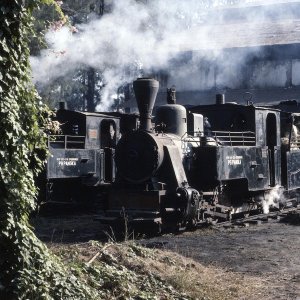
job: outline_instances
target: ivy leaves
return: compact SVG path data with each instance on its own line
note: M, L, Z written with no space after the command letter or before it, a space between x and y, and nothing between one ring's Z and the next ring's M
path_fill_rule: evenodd
M41 152L46 153L46 141L42 129L48 114L47 108L38 104L38 96L30 81L29 60L28 37L32 30L32 10L38 5L42 3L57 5L53 0L2 0L0 6L0 145L0 282L0 291L2 296L7 299L42 299L77 298L86 299L91 298L91 292L73 276L68 273L63 266L34 235L28 224L28 216L35 207L36 188L34 182L34 177L40 170L43 163Z

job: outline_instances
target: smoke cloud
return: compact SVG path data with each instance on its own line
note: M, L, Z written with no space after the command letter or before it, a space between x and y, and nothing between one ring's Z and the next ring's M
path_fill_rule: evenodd
M172 0L162 0L148 1L147 5L134 0L114 0L111 12L98 19L91 17L89 23L78 25L78 33L72 33L68 27L64 27L56 31L49 31L46 35L46 40L49 48L42 51L41 56L30 58L33 72L33 81L42 87L50 83L54 80L75 70L80 66L91 67L101 70L105 83L105 88L99 110L108 110L111 104L111 95L115 93L119 86L134 79L140 69L146 75L157 70L168 69L181 57L183 52L191 50L199 51L185 64L173 72L172 78L178 77L178 84L191 89L204 88L210 88L212 80L224 85L223 78L227 78L228 83L233 87L238 74L242 72L243 65L247 62L248 52L239 53L238 57L224 57L221 48L235 46L237 42L241 45L259 45L259 30L264 28L263 21L267 14L263 9L258 16L247 15L243 27L237 29L240 25L232 26L235 20L235 16L226 15L226 21L218 9L226 1ZM213 61L222 68L223 72L219 78L214 78L211 68L207 63L207 59ZM255 1L243 1L243 3L251 3ZM255 51L260 51L257 47Z
M275 208L279 209L280 208L280 204L284 204L285 202L285 198L283 194L283 189L278 185L265 194L264 198L261 199L263 212L264 214L268 214L271 208Z

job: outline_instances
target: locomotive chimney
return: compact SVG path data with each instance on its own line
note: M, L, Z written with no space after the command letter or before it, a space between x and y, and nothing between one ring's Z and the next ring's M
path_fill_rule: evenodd
M140 129L147 131L151 131L152 124L151 123L152 109L153 109L158 90L159 86L159 82L157 80L149 78L139 78L133 82L133 87L138 107L140 114Z
M225 104L225 94L216 94L216 104L221 105L221 104Z
M65 110L66 108L66 103L64 101L60 101L59 104L59 110Z
M176 89L174 85L173 87L169 88L167 88L167 103L170 104L176 104Z

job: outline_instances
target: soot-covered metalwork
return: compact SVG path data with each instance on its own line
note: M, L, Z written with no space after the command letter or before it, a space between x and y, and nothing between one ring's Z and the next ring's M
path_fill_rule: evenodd
M126 132L121 138L116 147L115 158L117 173L108 200L107 209L101 220L115 222L126 215L129 222L137 228L142 224L152 224L149 228L159 230L165 227L181 228L192 227L201 222L205 222L215 219L227 220L239 215L263 210L266 206L277 208L298 203L298 190L300 186L300 138L297 133L300 128L300 115L289 105L290 111L272 107L255 106L251 103L244 105L226 102L223 95L218 95L216 104L185 107L177 104L174 89L168 90L168 104L156 108L155 116L151 117L158 86L156 79L142 78L135 81L133 85L140 113L140 129Z
M47 159L46 176L47 182L46 197L48 201L85 202L92 203L91 198L95 201L96 195L106 190L115 179L115 165L114 158L116 145L123 133L137 128L138 116L119 113L96 113L72 111L66 109L63 105L56 113L56 121L60 122L61 133L56 135L50 135L48 139L48 145L50 154ZM96 201L102 201L101 198Z
M69 198L74 199L79 196L85 200L106 191L107 197L98 199L103 205L103 213L100 219L104 222L127 222L138 229L143 225L143 229L158 231L165 228L180 228L193 227L199 223L215 220L228 220L237 216L254 212L267 211L272 207L277 208L299 204L300 172L300 116L298 102L284 102L275 106L256 106L250 103L243 105L235 103L226 103L224 95L218 95L215 104L208 105L184 106L176 104L175 88L168 89L168 103L153 110L159 86L158 80L140 77L133 85L140 114L102 113L77 112L60 109L57 113L57 119L61 124L62 134L49 137L49 155L47 167L48 192L55 200L69 189ZM84 192L78 192L79 187L85 187Z

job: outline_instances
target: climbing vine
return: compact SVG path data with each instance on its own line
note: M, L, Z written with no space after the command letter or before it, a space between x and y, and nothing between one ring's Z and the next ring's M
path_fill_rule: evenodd
M35 236L30 227L28 221L29 215L35 207L36 189L34 182L34 177L39 171L42 165L41 154L46 151L45 137L42 132L41 128L44 121L43 117L47 114L45 108L38 104L38 97L35 90L30 81L28 38L32 30L32 10L41 3L55 5L55 0L1 0L0 7L0 299L87 299L93 297L91 290L81 283L69 272L62 265Z

